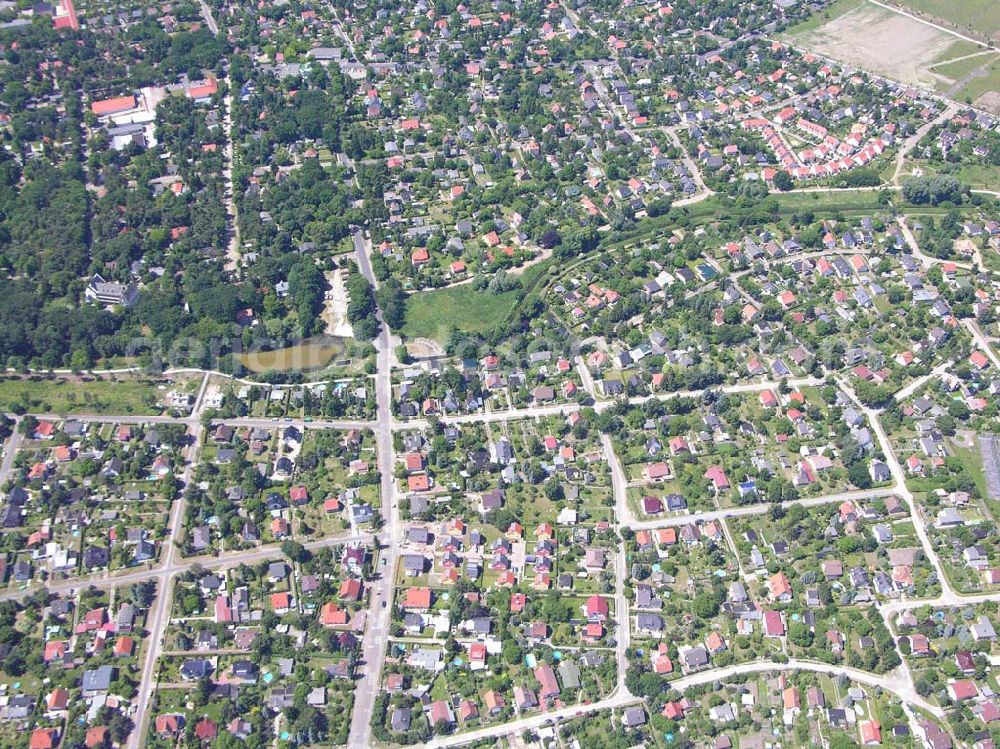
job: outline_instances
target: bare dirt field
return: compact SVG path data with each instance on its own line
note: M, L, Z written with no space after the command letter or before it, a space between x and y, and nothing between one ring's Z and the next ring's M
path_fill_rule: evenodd
M983 94L974 101L975 106L992 113L1000 115L1000 92L996 91L992 91Z
M326 334L331 336L348 337L353 337L353 331L350 323L347 319L348 298L346 291L342 269L338 269L327 274L327 280L330 287L326 295L323 316L326 322Z
M406 342L407 350L411 357L415 359L425 359L443 356L445 352L442 346L435 341L425 338L419 338Z
M944 56L956 40L953 35L887 9L867 3L863 3L815 28L805 29L797 33L793 28L788 38L793 44L847 64L896 80L933 89L940 87L941 78L930 71L930 67Z

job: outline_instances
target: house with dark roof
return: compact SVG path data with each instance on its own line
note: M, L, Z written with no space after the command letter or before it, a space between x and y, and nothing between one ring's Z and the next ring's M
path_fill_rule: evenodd
M188 659L180 666L179 673L182 679L186 681L195 681L210 675L214 669L212 661L208 659Z

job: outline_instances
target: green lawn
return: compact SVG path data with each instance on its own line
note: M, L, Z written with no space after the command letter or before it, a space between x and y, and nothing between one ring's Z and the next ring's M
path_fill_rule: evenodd
M985 164L962 164L956 174L959 179L969 184L973 189L980 188L992 190L996 190L998 185L1000 185L1000 166L989 165Z
M935 59L935 63L942 63L955 58L984 51L981 45L971 42L959 39Z
M807 19L785 30L782 36L792 36L813 32L829 22L860 6L865 0L835 0L830 6L818 13L813 14Z
M39 378L9 378L0 380L0 409L7 411L22 411L66 414L77 413L158 414L162 412L160 405L164 394L157 390L157 382L153 380L123 376L116 380L98 379L88 382L72 382L64 380L47 380Z
M406 320L401 333L408 338L429 338L442 343L446 342L452 328L471 333L484 333L500 323L511 309L517 298L517 292L512 291L498 294L475 290L470 283L449 288L415 293L408 298Z
M963 447L951 441L950 447L951 451L960 462L968 475L974 482L981 497L989 499L987 484L984 472L982 458L978 446L972 447Z
M879 192L875 190L860 190L856 191L814 192L794 191L783 193L772 193L769 197L774 199L778 205L778 213L784 217L807 209L817 214L835 212L846 214L868 214L884 209L879 203ZM693 224L699 225L727 218L731 212L717 198L713 197L685 208L691 217ZM892 199L896 202L901 202L897 194L889 190ZM664 217L668 222L670 218L669 214ZM646 227L646 221L641 226Z
M895 0L896 4L900 5L922 14L932 16L954 27L964 30L970 30L983 35L994 35L1000 32L1000 4L993 0L931 0Z
M997 53L991 53L987 54L979 54L952 62L946 62L936 65L931 68L934 72L946 77L954 81L960 80L974 71L988 64L997 57ZM941 88L945 89L948 87L942 84ZM964 44L964 42L959 42L959 44Z
M949 174L968 184L973 189L980 189L995 190L1000 181L1000 166L973 163L945 164L929 161L907 159L901 174L901 180L905 180L915 167L921 169L925 175L940 173Z
M868 190L849 192L845 191L837 192L793 192L772 195L778 201L780 213L789 214L806 209L813 211L839 211L847 213L854 211L862 211L869 212L879 210L879 191Z
M974 103L982 95L1000 91L1000 56L996 56L988 67L984 69L983 75L972 78L952 97L959 101L970 101Z
M886 209L878 203L879 190L849 192L845 191L835 192L795 192L772 195L779 201L779 214L789 215L807 208L819 216L833 212L839 212L849 216L859 216ZM942 215L948 211L944 207L926 205L914 206L908 202L896 191L888 190L893 204L900 210L905 210L908 215ZM974 213L975 208L969 204L957 208L962 215Z

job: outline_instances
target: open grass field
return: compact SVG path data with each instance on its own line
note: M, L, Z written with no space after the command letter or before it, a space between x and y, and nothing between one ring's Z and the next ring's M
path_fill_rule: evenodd
M1000 114L1000 53L987 51L943 61L930 69L940 79L937 88L939 93L954 100L974 104L982 109Z
M340 339L333 337L314 338L287 348L269 351L245 353L239 357L241 364L251 371L258 373L270 370L278 370L282 371L293 370L309 371L326 366L332 359L344 351L345 345Z
M161 404L166 393L159 390L157 381L137 377L119 376L114 379L96 379L89 381L48 380L38 377L0 379L0 409L7 412L13 411L42 412L62 414L85 413L101 414L105 413L154 415L162 412Z
M484 333L506 322L522 292L525 298L530 298L546 280L550 271L558 266L555 257L548 257L522 270L518 277L521 284L521 292L513 291L496 294L485 291L478 291L469 283L446 288L415 293L408 298L406 318L401 334L408 340L427 339L442 344L446 343L452 329L474 334Z
M987 37L1000 41L1000 4L994 0L894 0L895 4L924 17L970 35Z
M802 35L816 31L828 23L851 11L856 9L866 3L866 0L835 0L826 8L787 30L785 34L791 36Z
M970 42L960 39L956 39L956 41L935 60L935 64L942 64L960 57L988 53L981 45Z
M924 162L917 162L911 159L906 159L901 176L904 179L918 168L922 174L946 173L953 176L967 184L974 190L986 190L995 191L1000 183L1000 166L981 164L962 164L956 165L948 164L946 169L937 169L935 164Z
M517 292L507 292L499 294L475 290L470 283L449 288L422 292L411 295L407 303L406 321L401 333L408 338L428 338L441 343L446 342L452 328L471 333L484 333L502 321L511 309L517 297Z
M932 89L937 89L941 81L930 69L937 62L953 56L953 46L957 40L953 35L891 10L860 0L838 0L825 10L801 24L790 28L784 37L796 46L892 79Z
M949 445L950 452L961 462L964 469L973 480L981 497L985 498L989 497L983 466L983 460L979 452L978 444L974 447L966 447L953 441Z
M956 59L952 58L932 66L933 73L956 82L960 82L967 77L973 75L982 68L987 67L1000 55L990 52L981 52L973 55L961 56ZM958 45L965 44L959 41Z
M812 191L799 190L786 193L773 193L768 197L777 203L779 216L787 216L807 210L819 216L835 212L847 217L859 217L882 210L878 190ZM677 217L671 213L643 220L635 230L616 237L605 246L620 246L667 233L677 227ZM681 209L688 217L687 229L691 229L731 218L732 211L716 196ZM946 211L943 207L927 206L914 207L903 201L898 193L889 190L891 201L906 206L907 215L943 215Z
M984 67L968 80L956 94L954 98L963 101L968 101L983 109L1000 115L1000 55L995 55L989 65Z

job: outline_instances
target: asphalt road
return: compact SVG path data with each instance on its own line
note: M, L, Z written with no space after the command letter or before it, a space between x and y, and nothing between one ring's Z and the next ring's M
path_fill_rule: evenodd
M355 686L355 696L348 743L350 749L366 749L371 746L371 721L372 709L380 688L382 668L387 650L392 608L392 585L402 534L395 494L394 465L391 375L392 352L390 331L383 321L381 309L377 309L377 317L381 325L381 331L375 342L377 354L376 396L377 400L377 420L373 426L375 434L379 469L381 476L381 499L383 520L381 556L386 559L385 565L377 568L382 575L370 586L370 612L367 631L362 641L362 664L358 670L360 677ZM369 259L367 243L360 231L353 235L356 256L361 273L375 286L376 282Z
M129 737L127 744L128 749L139 749L148 727L148 716L157 662L168 622L172 598L172 583L174 574L166 571L175 565L177 546L182 529L186 502L184 497L197 461L204 429L200 421L196 419L189 427L192 439L186 466L181 479L182 489L180 497L172 505L169 523L170 533L167 542L163 544L162 565L164 569L158 576L158 595L151 616L151 624L147 624L148 636L135 705L136 709L133 719L135 726ZM195 401L192 416L197 417L201 410L210 375L205 373Z

